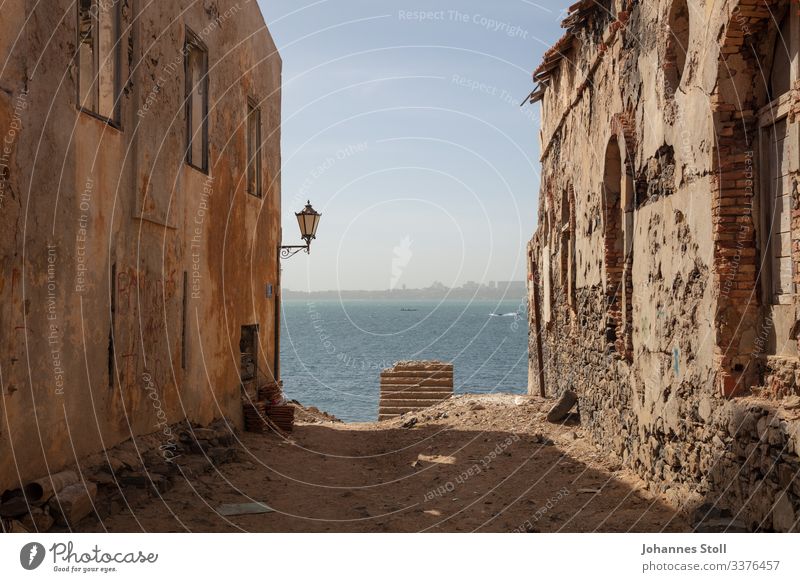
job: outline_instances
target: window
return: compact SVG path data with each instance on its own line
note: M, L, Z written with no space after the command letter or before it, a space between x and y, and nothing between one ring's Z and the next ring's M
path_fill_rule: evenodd
M208 53L206 48L196 36L187 29L186 38L184 49L185 61L187 140L186 160L189 165L204 172L208 172Z
M763 325L768 332L766 350L768 354L786 357L798 357L797 342L789 339L796 321L794 270L792 255L792 176L791 172L792 134L788 108L792 87L798 75L796 68L796 45L792 40L793 30L798 24L797 15L787 9L785 16L777 21L781 26L775 26L767 60L768 66L767 93L759 114L760 140L760 216L761 276L762 293L768 324Z
M769 77L769 102L779 98L790 90L791 86L791 64L792 60L791 39L791 17L787 14L783 19L779 30L775 39L774 46L772 53L772 60L771 71Z
M633 237L633 187L617 136L612 136L606 149L603 187L605 278L607 309L606 332L607 341L611 349L629 358L631 354Z
M572 186L570 185L562 191L560 230L559 234L560 270L560 284L562 292L566 299L566 303L569 308L574 310L575 305L574 300L574 244L572 211Z
M550 249L549 245L544 245L542 252L542 263L543 269L542 276L542 280L544 295L544 303L543 307L544 313L544 323L548 326L552 318L551 307L552 303L551 298L551 263Z
M119 123L119 105L118 101L120 82L119 75L120 63L119 12L119 2L108 0L78 0L78 104L79 108L114 124Z
M248 100L247 127L247 154L248 158L247 167L247 190L250 194L258 197L262 197L262 171L261 148L261 112L256 103L252 100Z
M770 102L760 113L762 160L762 203L764 211L764 247L766 251L765 263L767 267L768 304L777 305L791 302L791 296L794 292L791 251L791 213L790 130L786 112L779 106L789 92L792 85L791 17L787 14L776 32L772 53L768 95Z
M690 41L690 14L686 0L674 0L669 15L669 24L667 32L667 64L666 73L668 89L674 94L678 90L686 67L688 46Z
M566 211L562 210L562 220L565 226L561 229L566 233L562 242L562 252L565 252L566 274L566 288L568 300L568 304L574 315L576 307L576 242L575 213L575 195L573 187L571 185L568 190L568 198L565 197Z

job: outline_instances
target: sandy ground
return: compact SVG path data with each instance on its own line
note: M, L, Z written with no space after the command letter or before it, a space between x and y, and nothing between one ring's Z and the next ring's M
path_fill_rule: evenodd
M83 522L81 531L217 532L224 531L283 532L567 532L690 531L688 524L660 498L651 494L633 473L622 470L590 444L580 426L546 424L542 416L551 402L529 397L496 395L488 396L460 396L437 406L389 422L363 424L343 424L305 413L288 439L276 434L243 434L237 461L219 466L207 474L182 478L162 497L128 499L132 508L98 521ZM223 503L242 503L262 502L275 510L266 514L222 517L215 510Z

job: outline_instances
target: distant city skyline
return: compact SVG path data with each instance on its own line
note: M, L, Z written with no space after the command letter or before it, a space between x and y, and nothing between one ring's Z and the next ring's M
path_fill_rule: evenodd
M461 300L478 301L482 300L499 301L515 301L520 308L527 303L527 287L525 281L493 281L485 283L470 281L458 287L449 287L438 281L429 286L422 288L401 288L377 290L332 289L328 290L303 291L284 288L282 297L286 300L364 300L401 301L405 303L416 301L436 301Z
M473 0L433 0L405 6L386 0L324 0L318 1L274 0L259 2L283 60L282 191L283 243L299 244L299 234L293 214L309 200L323 214L310 257L302 253L283 263L283 287L302 290L420 288L437 279L454 288L468 281L525 279L526 246L535 225L539 184L538 105L519 107L533 88L530 72L561 33L559 23L570 1L541 5L521 0L490 4Z
M338 291L349 292L391 292L414 291L421 291L434 289L453 290L461 290L484 289L503 291L513 291L526 290L527 282L523 280L497 281L492 281L480 282L469 280L458 286L450 286L446 285L440 281L434 281L429 285L418 287L410 287L404 284L396 288L389 287L382 289L337 289L333 288L329 289L321 289L310 291L313 292L334 292ZM303 293L310 292L307 290L290 288L284 285L284 292Z

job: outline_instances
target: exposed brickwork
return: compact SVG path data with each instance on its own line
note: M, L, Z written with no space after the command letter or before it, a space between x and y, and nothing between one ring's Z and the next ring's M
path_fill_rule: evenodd
M451 397L453 393L453 365L436 361L407 361L397 363L391 368L382 371L380 378L381 394L379 409L379 420L391 419L406 413L431 406Z
M590 11L571 18L569 30L580 48L558 66L578 69L571 86L548 87L542 95L542 193L539 228L529 244L531 318L529 384L531 392L539 392L540 373L549 396L568 388L578 391L581 421L598 445L628 465L677 503L711 503L733 509L751 529L796 530L800 499L797 482L800 415L784 408L783 398L799 392L800 370L797 357L775 352L788 330L772 326L762 287L763 238L758 197L759 109L768 103L761 66L775 36L774 23L789 3L746 0L693 7L685 69L675 75L676 54L665 33L672 1L626 3L619 19L598 32ZM794 184L791 237L795 282L800 282L800 213ZM545 274L567 270L575 277L550 277L549 311L545 312ZM563 219L555 222L565 198L569 200L568 237L561 236ZM789 103L790 123L800 111L795 87ZM549 76L562 74L551 62ZM795 301L791 293L780 300Z
M729 397L742 392L755 382L749 356L750 346L740 344L742 327L756 327L758 315L757 270L759 259L756 245L754 216L754 188L752 172L752 154L758 134L757 119L757 91L753 85L762 74L757 56L760 51L753 44L763 37L772 17L765 1L743 0L732 12L721 43L718 63L719 81L711 100L717 142L714 154L714 175L712 195L712 216L714 227L714 271L716 283L720 289L720 298L716 313L716 363L719 367L718 388L723 396ZM752 78L749 88L739 80L744 73Z

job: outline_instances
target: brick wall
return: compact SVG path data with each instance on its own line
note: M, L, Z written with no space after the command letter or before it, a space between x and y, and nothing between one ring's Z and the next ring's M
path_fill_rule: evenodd
M436 361L410 361L396 363L393 367L382 371L380 378L381 392L379 408L379 420L391 419L406 413L431 406L451 397L453 393L453 365Z

